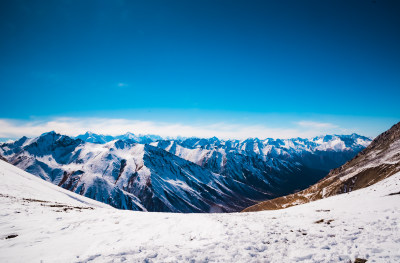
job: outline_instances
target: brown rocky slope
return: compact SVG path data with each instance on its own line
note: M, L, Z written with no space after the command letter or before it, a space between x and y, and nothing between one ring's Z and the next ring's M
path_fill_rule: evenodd
M276 210L317 200L331 196L348 192L367 187L380 181L400 171L400 121L391 128L374 139L369 146L362 151L354 158L338 168L331 170L329 174L317 183L302 191L293 194L262 202L247 208L242 212L250 212L266 210Z

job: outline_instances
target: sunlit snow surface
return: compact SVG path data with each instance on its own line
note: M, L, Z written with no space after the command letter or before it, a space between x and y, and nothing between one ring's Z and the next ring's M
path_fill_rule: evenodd
M184 261L205 262L209 261L230 262L346 262L353 261L357 257L366 259L370 262L400 262L400 194L391 194L400 192L400 173L368 188L303 205L283 210L252 213L220 214L182 214L137 212L117 210L108 206L57 187L0 160L0 262L93 262L144 262L169 262ZM19 236L5 239L13 235Z

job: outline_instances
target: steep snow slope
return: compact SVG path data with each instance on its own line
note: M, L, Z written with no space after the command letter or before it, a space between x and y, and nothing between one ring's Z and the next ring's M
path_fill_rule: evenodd
M262 262L352 262L357 258L368 259L368 262L400 262L400 257L400 173L364 189L303 205L281 210L252 213L216 214L190 214L148 213L117 210L65 191L33 177L0 160L0 262L119 262L123 261L134 262ZM81 209L72 207L90 205L80 203L82 199L88 202L94 209ZM56 197L58 206L52 206Z
M111 208L110 206L76 194L45 181L14 166L5 162L0 160L0 196L20 203L27 202L27 203L31 202L46 203L44 201L49 201L52 203L62 203L75 206L94 208L95 207L100 208Z

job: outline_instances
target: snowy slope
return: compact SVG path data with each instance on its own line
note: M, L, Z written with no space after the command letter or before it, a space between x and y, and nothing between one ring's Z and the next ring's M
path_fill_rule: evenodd
M0 193L3 198L15 198L17 202L35 200L40 203L39 201L42 200L50 201L54 203L64 203L72 206L93 207L111 208L110 206L79 195L52 184L24 171L12 165L0 160Z
M212 214L187 214L151 213L117 210L65 191L31 176L7 163L0 161L0 254L1 262L134 262L318 262L353 262L357 257L366 259L370 262L400 262L400 172L370 187L303 205L281 210L252 213ZM47 204L54 204L54 199L66 207L91 205L95 209L69 209L65 211L59 207L53 207ZM33 198L48 202L27 201L23 199Z

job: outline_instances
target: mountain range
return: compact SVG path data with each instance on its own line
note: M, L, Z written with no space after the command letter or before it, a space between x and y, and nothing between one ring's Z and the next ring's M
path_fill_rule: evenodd
M313 201L340 194L347 193L352 191L370 186L378 182L399 172L400 170L400 122L375 138L369 145L369 146L360 152L352 159L347 162L343 165L330 171L329 174L317 183L306 189L296 193L271 200L265 201L250 207L243 211L250 212L265 210L275 210L306 203Z
M338 167L355 156L370 143L371 139L356 134L348 135L329 135L306 139L273 139L221 140L217 138L204 139L200 138L163 139L157 136L136 136L131 133L116 137L87 133L74 138L52 132L31 139L24 137L11 143L0 143L0 155L12 164L47 181L79 194L122 209L145 211L188 212L228 212L239 211L260 201L271 199L301 190L313 184L328 174L329 170Z
M10 164L0 160L0 262L191 262L365 262L400 262L399 244L400 202L398 162L399 146L399 133L392 130L375 139L369 147L330 175L323 188L318 188L322 194L325 190L328 198L279 210L250 213L228 213L224 214L208 213L189 214L177 213L146 213L116 209L45 181ZM140 149L126 151L126 155L136 154ZM59 142L68 138L55 136ZM151 150L166 152L153 146ZM93 153L98 154L104 145ZM181 165L185 164L174 158ZM347 175L337 176L342 172ZM353 190L367 186L363 189Z
M84 134L82 134L75 137L76 139L80 139L86 142L88 142L102 144L115 140L131 140L132 142L143 143L148 143L164 139L160 136L156 135L141 135L143 134L136 135L130 132L128 132L122 135L114 136L108 135L96 134L92 132L87 132Z

